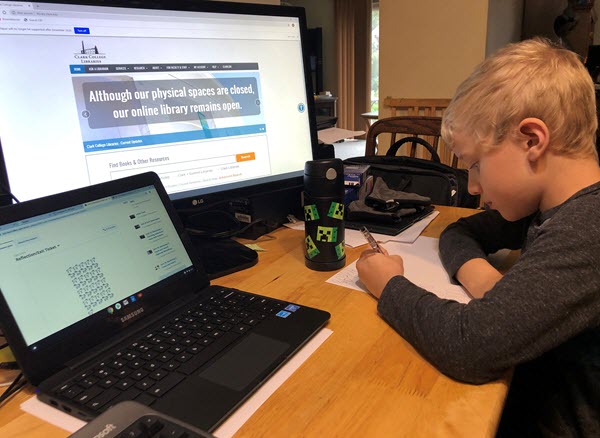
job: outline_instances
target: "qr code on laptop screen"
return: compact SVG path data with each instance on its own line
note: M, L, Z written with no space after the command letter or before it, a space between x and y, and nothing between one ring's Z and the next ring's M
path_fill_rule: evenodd
M102 307L114 297L114 294L94 256L93 257L70 267L66 271L70 278L82 303L89 315L93 314L95 310Z

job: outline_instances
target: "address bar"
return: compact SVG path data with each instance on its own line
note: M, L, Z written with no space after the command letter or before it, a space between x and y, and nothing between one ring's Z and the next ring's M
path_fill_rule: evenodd
M291 35L289 31L277 31L266 29L259 30L251 29L244 29L230 30L225 33L221 32L217 35L211 29L185 28L172 28L168 27L156 28L150 33L146 27L118 27L101 26L90 28L94 36L121 36L125 37L132 36L154 37L181 38L225 39L262 39L266 38L271 39L287 39L287 36Z

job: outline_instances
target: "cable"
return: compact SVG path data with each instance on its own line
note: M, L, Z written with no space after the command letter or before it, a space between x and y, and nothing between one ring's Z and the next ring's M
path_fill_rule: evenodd
M239 220L228 212L220 210L211 210L197 213L188 217L184 222L186 229L191 235L201 237L214 239L231 237L231 234L241 228L241 224Z
M263 219L258 219L246 224L239 221L235 216L228 212L223 210L211 210L203 212L197 213L188 217L183 221L186 229L190 235L210 239L221 239L233 237L238 235L255 225L266 221Z
M27 380L23 378L23 373L19 373L18 375L7 389L0 397L0 405L5 401L11 396L15 393L19 391L27 382Z
M1 404L14 394L20 390L28 381L23 377L23 373L21 371L10 385L0 397L0 404ZM0 363L0 369L10 369L8 370L20 369L17 363L13 361L9 362L4 362ZM8 194L15 203L20 203L19 199L13 194L7 186L0 182L0 188L7 194ZM9 346L8 342L3 343L5 344L0 345L0 349L3 349ZM0 336L3 336L3 330L0 330Z
M231 237L236 236L242 233L251 227L260 223L262 223L266 221L263 219L258 219L254 221L253 221L250 223L234 232Z
M207 238L214 239L221 239L233 237L237 236L256 224L264 222L264 220L260 219L253 221L249 223L244 226L241 226L241 222L235 220L239 224L239 228L226 230L217 232L211 232L197 229L190 227L186 227L186 229L190 235Z

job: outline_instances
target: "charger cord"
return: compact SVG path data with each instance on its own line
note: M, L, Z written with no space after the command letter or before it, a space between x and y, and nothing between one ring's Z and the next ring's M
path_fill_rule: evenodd
M23 375L23 373L19 373L12 383L0 397L0 405L6 401L10 397L21 389L27 382Z
M221 239L235 237L255 225L266 221L263 219L257 219L244 225L233 215L225 211L221 211L224 218L223 223L225 219L233 225L227 229L220 231L213 231L200 229L190 225L188 220L185 227L190 235L212 239ZM200 213L189 218L191 219L201 217L204 213ZM214 214L208 212L205 214Z

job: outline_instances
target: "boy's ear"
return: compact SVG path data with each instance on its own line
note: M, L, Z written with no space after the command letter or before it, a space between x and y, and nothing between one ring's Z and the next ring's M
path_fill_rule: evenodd
M528 159L531 161L537 161L547 150L549 146L549 131L547 126L542 120L535 118L526 118L520 122L518 129L528 150Z

